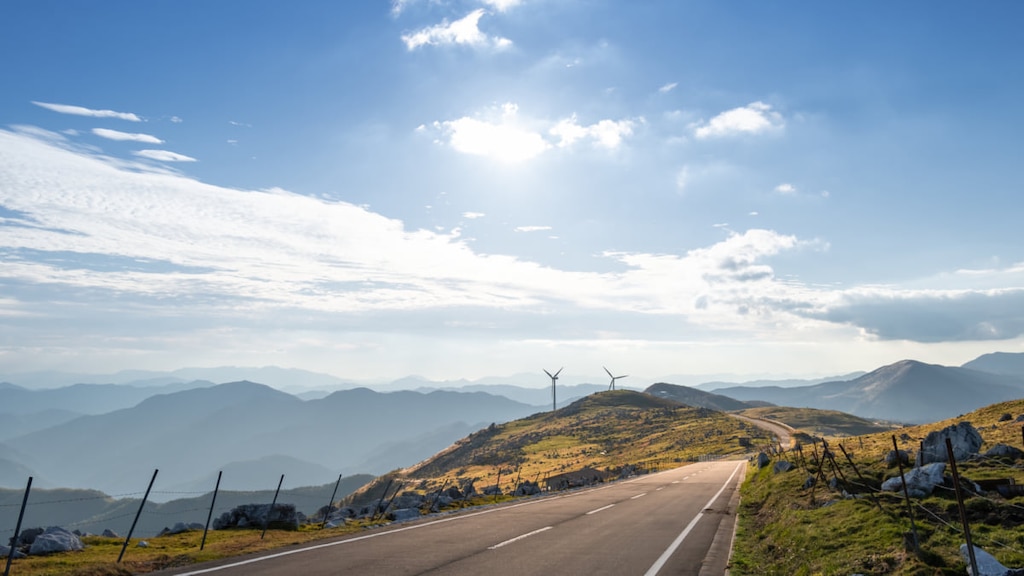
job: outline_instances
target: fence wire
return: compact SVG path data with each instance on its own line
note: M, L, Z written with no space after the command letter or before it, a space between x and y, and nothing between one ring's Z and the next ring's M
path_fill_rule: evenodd
M893 492L883 491L879 488L861 481L857 476L846 475L841 481L836 475L842 475L842 462L836 458L827 443L823 443L821 452L816 439L814 443L815 454L805 456L801 447L789 451L808 475L816 480L825 480L826 490L832 481L826 480L829 476L833 477L838 491L841 484L857 491L857 495L862 494L873 496L883 511L893 518L898 518L900 504L892 500L902 501L903 497ZM964 535L964 529L959 520L954 522L942 517L919 499L911 499L913 509L921 512L934 529L945 529L960 535ZM972 483L961 477L961 488L966 496L983 499L997 508L1007 508L1024 511L1024 506L1013 502L1008 498L994 498L988 494L973 489ZM1024 556L1024 550L1018 546L1006 543L984 533L972 530L972 538L976 545L981 544L994 546ZM1024 467L1018 464L1009 463L1003 458L972 455L969 461L981 461L995 469L1003 468L1019 474ZM761 447L763 451L780 459L787 456L787 451L781 446L770 445ZM955 492L954 488L939 484L933 489L944 493L946 497ZM934 456L939 453L934 450L925 450L926 454ZM880 504L884 501L891 509L894 505L898 508L888 510ZM947 455L944 449L940 455L945 459Z

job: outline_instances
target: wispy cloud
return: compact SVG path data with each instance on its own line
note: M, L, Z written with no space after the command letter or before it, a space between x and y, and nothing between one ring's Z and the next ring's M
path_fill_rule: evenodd
M0 279L8 288L0 306L9 311L93 322L97 308L148 322L161 318L185 319L211 330L220 319L237 327L240 320L288 325L297 317L328 320L343 317L380 331L388 321L405 334L409 312L428 314L437 323L462 311L478 319L483 314L543 315L555 305L561 310L640 315L653 323L668 318L707 330L741 330L773 338L790 330L857 328L870 337L914 340L1004 338L1024 335L1024 315L1005 312L1024 309L1024 267L958 272L962 288L927 290L892 287L828 287L777 278L770 259L789 252L827 250L824 243L764 229L735 232L723 227L721 240L677 253L603 252L600 257L616 263L611 271L564 270L520 258L480 253L458 234L406 229L404 223L345 202L335 202L279 190L238 190L214 186L172 173L146 173L122 168L112 160L25 133L0 130L0 203L9 221L0 222ZM548 226L528 225L516 229L524 233L548 230ZM402 322L389 316L401 312Z
M165 150L144 149L132 152L134 155L154 160L169 162L194 162L197 160L192 157L174 152Z
M740 134L757 134L782 129L785 124L783 117L768 104L758 101L745 106L728 110L719 114L706 123L701 123L694 126L694 136L699 139L725 137Z
M391 5L391 14L396 17L402 14L405 10L414 0L392 0Z
M111 129L97 128L93 128L92 133L103 138L120 141L130 141L155 144L162 144L163 140L149 134L137 133L128 133Z
M461 215L465 218L470 219L477 219L485 217L485 214L480 212L465 212Z
M512 45L512 41L506 38L489 36L479 29L479 21L486 11L482 9L477 9L461 19L449 23L446 19L440 24L421 29L401 37L407 48L411 51L423 46L432 45L465 45L475 47L491 47L497 49L505 49Z
M52 111L64 114L103 118L113 118L135 122L141 122L141 118L133 113L119 112L111 110L93 109L78 106L62 104L33 101L31 103Z
M797 190L795 186L789 183L781 183L774 188L774 191L779 194L788 195L796 194Z
M664 85L659 88L658 91L663 94L667 93L673 90L677 87L678 83L672 82Z

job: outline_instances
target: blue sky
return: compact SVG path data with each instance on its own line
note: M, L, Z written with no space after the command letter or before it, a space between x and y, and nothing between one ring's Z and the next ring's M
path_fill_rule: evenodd
M175 1L87 3L19 0L0 3L0 371L67 370L94 372L227 365L300 367L354 379L395 377L472 378L565 367L565 375L602 377L601 365L642 378L673 374L826 375L873 368L905 358L955 365L990 351L1024 352L1024 244L1021 240L1022 4L1010 1L878 3L548 0L352 2Z

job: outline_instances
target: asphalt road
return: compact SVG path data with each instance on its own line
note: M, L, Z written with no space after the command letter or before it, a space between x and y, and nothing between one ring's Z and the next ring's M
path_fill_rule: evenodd
M739 486L746 465L745 461L703 462L633 479L444 516L435 516L332 540L161 573L183 575L209 574L213 576L298 574L305 576L350 574L383 575L519 576L524 575L722 575L725 571L733 536Z
M792 436L793 428L783 423L777 421L759 418L753 418L736 414L728 414L733 417L748 422L765 430L775 435L779 444L788 448L794 446L794 440Z

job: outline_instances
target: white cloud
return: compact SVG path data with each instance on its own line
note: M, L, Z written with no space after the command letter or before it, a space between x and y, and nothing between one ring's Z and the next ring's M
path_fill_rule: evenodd
M624 138L632 135L635 122L631 120L614 121L605 119L591 125L585 126L579 124L575 114L569 118L561 120L549 130L550 134L558 139L558 146L563 148L571 146L580 140L587 138L592 139L597 146L609 149L617 148L622 142Z
M499 37L491 37L479 30L479 21L486 11L482 9L477 9L461 19L449 23L446 19L440 24L421 29L401 37L408 50L412 51L422 46L431 45L466 45L476 47L492 47L496 49L505 49L512 45L511 40Z
M465 212L461 215L465 218L470 219L476 219L485 217L485 214L480 212Z
M459 152L489 157L508 162L520 162L534 158L555 147L568 148L581 141L589 141L596 147L612 150L620 147L625 137L632 136L634 125L644 120L602 120L590 125L581 125L575 116L558 121L545 132L554 138L554 142L549 141L538 128L547 123L543 120L521 119L518 113L518 106L508 102L498 109L485 110L484 119L469 117L434 123L434 128L442 133L445 142Z
M781 183L774 188L774 191L780 194L787 195L791 195L796 193L797 191L796 187L789 183Z
M452 148L462 153L489 157L505 162L515 163L531 159L541 154L550 147L541 135L521 127L505 124L494 124L468 117L434 124L449 137L449 143Z
M662 86L657 90L662 94L667 93L673 90L677 87L678 83L674 82L670 82Z
M92 133L103 138L120 141L130 141L155 144L162 144L163 140L149 134L137 133L128 133L115 130L100 128L93 128Z
M183 121L183 119L177 116L172 116L169 120L173 123L182 123Z
M504 12L512 8L521 4L523 0L481 0L484 4L500 12Z
M103 118L113 118L136 122L140 122L142 119L133 113L118 112L110 110L103 110L91 109L79 106L32 101L32 104L60 113L65 114Z
M757 134L782 129L785 124L781 114L773 110L771 106L759 101L746 106L728 110L719 114L706 123L694 125L694 135L699 139L730 136L740 134Z
M196 159L185 155L169 151L163 150L142 149L132 153L137 156L160 161L169 162L195 162Z
M696 298L713 289L717 298L700 314L729 313L730 292L751 291L756 284L768 290L779 290L761 259L799 245L797 239L767 231L749 231L712 246L679 255L605 254L627 266L624 272L563 271L512 257L475 253L456 230L445 235L425 230L406 230L402 223L350 204L305 196L278 189L257 191L222 188L170 173L142 173L118 168L107 159L65 149L33 137L0 130L0 205L16 214L24 214L31 226L0 226L0 249L46 254L77 254L79 259L30 257L9 259L0 271L0 279L26 284L110 294L112 306L130 308L129 302L159 299L160 314L187 314L261 317L265 310L301 310L338 313L390 310L431 310L465 306L507 310L558 301L572 307L613 311L689 313ZM548 226L521 226L519 232L545 231Z
M519 232L524 232L547 231L553 228L550 226L519 226L514 229L514 231Z

